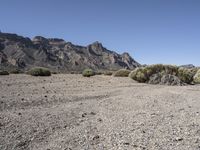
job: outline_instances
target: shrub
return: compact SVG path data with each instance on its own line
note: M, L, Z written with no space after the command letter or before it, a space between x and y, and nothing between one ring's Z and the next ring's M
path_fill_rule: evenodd
M13 69L15 70L11 70L10 73L13 74L17 74L22 73L24 72L18 69Z
M195 70L197 69L192 69L182 68L182 67L178 69L178 76L182 82L184 82L188 84L191 84L193 82L193 78L197 71Z
M126 69L121 69L119 70L115 72L114 72L113 76L116 77L128 77L131 71Z
M106 71L102 73L105 75L110 76L114 73L111 71Z
M146 72L146 71L143 67L141 68L137 68L130 73L129 76L131 78L134 80L138 81L139 82L146 82L148 79Z
M196 73L193 79L194 83L199 84L200 84L200 68Z
M0 75L9 75L9 72L7 71L0 70Z
M51 73L49 69L41 67L34 67L36 68L32 68L32 69L28 71L28 75L29 74L33 76L51 76Z
M91 69L85 69L82 73L83 76L86 77L94 76L95 74L95 72Z

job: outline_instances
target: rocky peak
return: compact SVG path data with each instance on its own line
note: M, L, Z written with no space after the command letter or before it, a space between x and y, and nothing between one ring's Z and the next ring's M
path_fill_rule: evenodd
M47 42L49 41L45 38L41 36L36 36L32 39L33 42L37 42L44 43L42 42Z
M130 57L129 53L125 52L123 54L122 52L122 57L130 58L131 56Z
M31 43L31 40L29 38L17 35L18 34L6 33L2 33L1 31L0 36L0 40L3 41L7 40L8 41L16 42L27 43Z
M48 40L51 42L66 42L62 39L56 38L49 38Z
M102 44L103 43L101 43L97 41L93 43L92 42L91 46L97 49L103 49L104 48Z
M105 52L105 49L101 43L97 41L87 46L87 50L88 49L90 53L97 55L101 55L104 50Z

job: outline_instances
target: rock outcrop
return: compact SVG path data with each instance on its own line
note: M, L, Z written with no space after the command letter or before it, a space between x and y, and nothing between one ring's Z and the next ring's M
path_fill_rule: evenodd
M27 38L14 34L4 33L0 33L0 67L11 68L13 67L25 70L31 68L35 66L45 67L49 68L53 70L64 72L75 71L81 71L86 68L91 68L95 70L115 70L123 68L133 69L141 65L133 59L128 53L124 53L121 55L107 49L99 42L95 42L87 46L81 46L75 45L69 42L64 41L63 39L53 38L46 38L41 36L37 36L32 39Z

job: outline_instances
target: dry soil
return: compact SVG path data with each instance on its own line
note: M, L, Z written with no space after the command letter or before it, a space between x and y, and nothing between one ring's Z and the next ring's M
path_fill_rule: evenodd
M73 75L60 74L49 77L34 77L27 75L18 75L0 76L0 150L200 150L200 86L170 86L152 85L137 83L129 78L125 78L106 76L101 75L88 78L83 77L80 75Z

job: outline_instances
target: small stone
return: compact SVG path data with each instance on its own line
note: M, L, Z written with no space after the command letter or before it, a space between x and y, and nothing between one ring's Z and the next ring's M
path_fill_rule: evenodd
M82 116L82 117L86 117L87 113L83 113Z
M97 135L93 137L93 140L99 139L100 137L101 136Z
M92 115L96 115L96 113L94 112L89 113Z
M122 144L126 145L130 145L130 143L126 142Z
M182 141L184 139L180 137L178 137L174 140L177 141Z
M97 119L99 120L97 121L102 122L102 119L100 118Z

